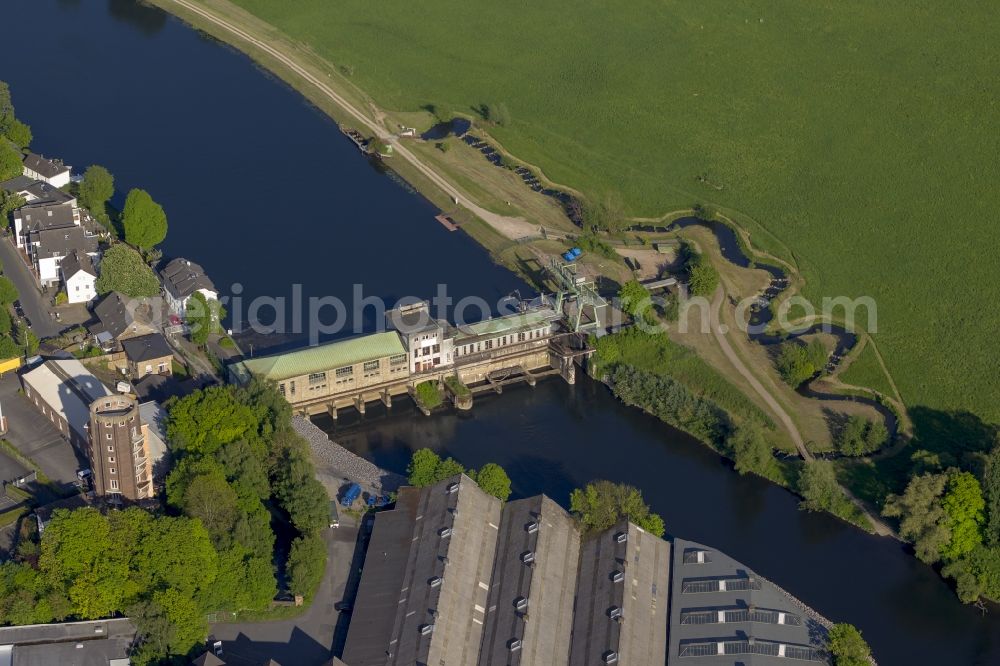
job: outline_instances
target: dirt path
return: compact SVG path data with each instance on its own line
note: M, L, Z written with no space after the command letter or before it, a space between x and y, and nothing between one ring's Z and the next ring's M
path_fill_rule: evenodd
M813 461L814 457L808 450L798 429L790 416L761 382L752 374L732 347L727 337L728 327L720 322L720 312L725 300L724 288L720 286L717 290L713 299L710 315L710 323L714 337L728 360L747 381L753 389L765 402L789 433L801 457L808 462ZM870 521L876 534L883 536L897 536L893 530L847 489L841 486L843 493Z
M747 367L733 349L727 337L728 327L720 323L720 311L725 299L724 289L720 286L716 291L712 302L710 314L710 324L716 341L729 361L747 381L753 389L765 402L789 433L801 457L807 461L813 460L813 456L808 450L796 425L789 415L773 396Z
M362 112L323 81L298 63L292 58L223 18L187 0L171 0L176 4L247 42L276 60L293 72L307 81L361 125L370 130L381 140L391 143L397 156L410 162L416 169L444 192L457 204L466 208L507 238L515 239L536 234L538 228L522 218L503 216L492 212L478 205L461 192L434 169L423 162L413 153L399 142L394 135Z

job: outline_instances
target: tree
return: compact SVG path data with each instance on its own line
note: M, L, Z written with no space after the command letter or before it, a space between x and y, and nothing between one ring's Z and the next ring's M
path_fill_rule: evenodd
M9 336L12 330L12 322L9 310L5 307L0 307L0 336Z
M649 291L637 280L630 280L621 287L618 294L622 310L635 318L645 317L651 306L651 303Z
M870 666L870 649L857 628L850 624L844 623L839 623L830 628L827 639L827 647L833 658L833 666Z
M152 270L143 260L139 253L127 245L118 243L111 246L104 254L100 264L100 274L96 282L96 288L99 294L118 292L125 296L136 298L157 296L160 292L159 282Z
M114 194L114 179L112 175L105 167L98 165L91 165L85 170L80 186L80 197L82 204L97 216L106 215L105 209L106 203Z
M459 462L450 457L443 460L435 453L429 449L423 448L414 452L407 469L409 485L420 487L426 487L466 471Z
M662 519L659 515L651 513L639 490L633 486L600 480L588 484L582 489L575 489L570 495L570 505L571 511L580 524L583 532L596 532L609 529L622 519L627 519L658 537L662 536L665 530Z
M7 130L6 137L20 148L24 149L28 147L32 140L33 136L29 125L19 120L14 119Z
M237 389L232 386L213 386L202 390L197 390L175 402L168 412L167 435L173 446L187 454L211 455L223 445L242 439L255 430L258 421L250 407L240 402L236 396Z
M831 462L823 460L814 460L805 464L799 476L799 490L804 499L801 504L802 508L812 511L833 511L845 498L835 476L835 471Z
M692 296L710 297L717 290L719 283L719 274L711 262L689 244L685 244L682 248L682 253L685 258L686 270L688 277L688 289Z
M167 218L161 206L154 201L146 191L139 189L133 189L127 195L125 205L122 212L122 222L126 241L144 250L150 250L165 239L167 231Z
M924 474L912 479L902 495L891 495L887 497L883 512L884 516L900 518L900 535L914 544L917 557L928 564L933 564L941 559L941 552L951 541L951 531L947 523L947 516L940 502L948 479L948 474Z
M8 335L0 335L0 359L4 360L9 359L16 358L22 355L22 348Z
M983 481L983 488L987 504L985 535L987 543L994 548L1000 547L1000 445L996 445L989 454L984 468Z
M19 194L0 189L0 224L6 224L11 213L17 209L25 205L26 201L24 197Z
M311 598L322 579L326 565L327 553L326 546L322 538L317 533L296 538L292 543L290 548L287 566L289 579L289 591L295 595L300 595L306 598Z
M19 298L18 290L10 279L4 276L0 276L0 305L5 306L9 305Z
M22 174L23 170L22 159L21 155L15 146L5 139L0 138L0 180L7 180Z
M208 299L200 292L195 292L188 301L185 316L185 320L189 327L191 340L194 344L202 346L206 344L210 335L217 332L221 329L221 321L225 316L225 311L217 299Z
M947 561L953 561L969 553L982 543L982 528L985 518L984 514L985 506L981 487L976 477L966 471L950 475L941 504L947 518L945 522L951 533L951 539L947 545L941 549L941 555Z
M859 415L852 415L837 434L835 439L838 450L845 455L854 456L861 455L875 451L882 447L888 439L888 431L884 423L871 421Z
M237 515L237 494L223 476L214 474L202 474L192 480L184 493L183 502L183 509L186 515L200 519L216 543L227 544L231 538Z
M4 81L0 81L0 135L6 135L11 124L15 119L15 114L11 96L8 84Z
M314 469L304 444L299 442L297 446L289 447L278 463L273 484L274 495L288 514L292 523L301 534L310 534L328 525L329 511L329 498L324 486L314 477Z
M775 479L780 477L780 472L777 461L774 459L772 447L758 426L751 424L743 424L735 429L726 442L733 458L736 470L741 474L754 473L769 479Z
M501 466L494 463L487 463L475 474L475 479L480 488L485 492L498 498L502 501L506 501L509 497L511 493L511 481L505 470Z
M792 387L797 387L815 375L818 369L814 364L814 359L808 347L796 341L789 341L781 344L776 362L776 367L783 380Z
M961 601L965 603L974 603L982 597L995 601L1000 600L1000 549L979 545L960 559L942 568L942 574L956 581L956 591Z

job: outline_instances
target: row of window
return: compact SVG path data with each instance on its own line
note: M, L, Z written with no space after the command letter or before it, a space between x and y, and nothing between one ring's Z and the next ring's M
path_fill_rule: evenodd
M414 356L417 357L424 356L428 356L440 353L440 344L433 344L435 345L424 347L418 348L414 350Z
M495 347L502 347L512 344L540 339L545 336L545 329L536 329L530 331L513 334L479 342L462 345L457 348L456 355L466 355L479 352L491 350Z

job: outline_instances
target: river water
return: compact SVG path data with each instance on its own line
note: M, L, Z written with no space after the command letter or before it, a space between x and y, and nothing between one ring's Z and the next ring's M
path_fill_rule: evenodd
M33 126L36 151L61 157L80 170L91 162L106 165L116 177L119 191L142 186L166 207L171 227L163 251L201 262L224 293L240 282L244 296L289 296L297 283L304 295L349 297L355 283L364 283L364 293L391 301L403 295L432 296L438 283L447 283L452 297L478 295L492 301L524 285L519 279L491 263L487 254L461 232L450 233L433 220L434 207L370 167L327 118L245 57L153 9L125 0L6 0L0 51L0 78L10 83L19 115ZM573 388L558 379L478 398L473 412L420 417L402 400L388 412L372 406L363 421L342 420L335 433L340 441L385 466L401 471L412 449L428 445L473 467L493 460L508 468L518 496L544 492L565 503L571 488L598 477L637 484L674 534L716 546L782 586L827 617L858 624L882 664L1000 664L1000 609L986 615L960 604L947 584L895 542L870 536L828 517L800 512L792 494L754 478L744 478L693 439L617 402L604 387L584 377Z

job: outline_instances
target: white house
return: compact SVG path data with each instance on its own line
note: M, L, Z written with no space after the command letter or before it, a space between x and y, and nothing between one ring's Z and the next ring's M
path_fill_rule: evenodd
M182 258L176 258L167 263L160 272L160 276L169 309L174 314L184 317L189 299L196 293L200 293L208 300L218 300L218 291L200 265Z
M71 177L71 168L59 162L49 160L30 151L23 160L23 175L33 179L43 181L56 188L69 185Z
M33 205L25 206L14 211L13 215L15 239L18 248L28 251L27 247L30 235L44 230L79 226L81 222L80 210L74 206L55 204L53 205Z
M62 279L65 287L69 303L86 303L97 297L96 286L97 273L90 256L83 252L75 250L62 259L61 264Z

